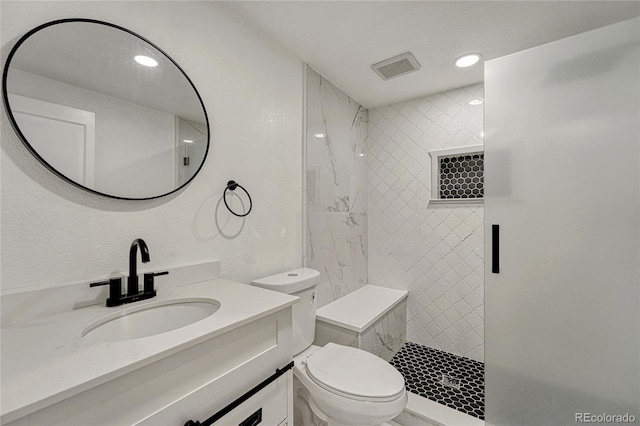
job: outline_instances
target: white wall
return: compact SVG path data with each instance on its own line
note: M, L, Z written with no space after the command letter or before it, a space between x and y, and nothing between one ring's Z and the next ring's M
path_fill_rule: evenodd
M93 189L99 192L134 198L141 198L173 191L176 187L175 168L176 164L175 145L175 116L166 112L150 108L110 96L12 68L8 82L11 93L95 113L95 179Z
M483 106L468 106L469 99L483 97L483 86L475 85L369 111L368 143L369 185L368 203L369 219L369 284L409 290L407 334L408 340L481 361L484 359L483 206L475 204L429 205L431 190L431 160L427 152L438 149L482 144L480 134L483 130Z
M187 188L174 195L157 200L140 202L113 200L91 194L67 184L39 164L23 146L2 112L1 201L1 283L3 292L12 292L29 287L47 287L127 270L129 244L136 237L144 238L149 246L152 261L148 266L158 268L218 258L222 259L222 276L243 281L301 265L301 204L302 64L298 59L245 24L224 6L214 2L21 2L1 1L2 54L4 59L18 38L31 28L51 20L79 16L112 22L139 33L159 46L181 65L199 90L209 115L212 135L209 156L200 174ZM228 179L235 179L251 191L255 208L245 222L230 215L218 202Z

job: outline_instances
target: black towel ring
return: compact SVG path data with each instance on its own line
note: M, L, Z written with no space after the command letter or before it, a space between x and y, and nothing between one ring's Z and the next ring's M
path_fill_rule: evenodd
M252 202L251 197L247 190L235 181L229 180L223 194L223 200L225 205L230 212L234 215L238 217L245 217L251 212L252 208ZM246 194L249 200L249 209L243 214L239 214L233 211L229 206L226 199L226 195L228 190L235 191L238 187L243 190Z

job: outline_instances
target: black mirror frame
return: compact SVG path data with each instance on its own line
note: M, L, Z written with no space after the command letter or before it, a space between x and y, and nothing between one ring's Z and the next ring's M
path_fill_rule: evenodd
M198 91L192 81L183 69L163 50L149 40L134 32L118 25L103 21L85 18L66 18L45 23L32 29L22 36L12 48L7 58L3 72L2 83L2 89L3 101L7 115L14 130L28 150L48 169L53 173L67 182L86 191L99 195L114 199L139 201L140 200L150 200L160 198L174 193L186 187L200 172L207 158L210 147L210 140L211 132L207 112L203 101ZM87 187L72 180L61 173L45 160L31 145L20 129L11 110L8 97L7 84L7 79L10 65L13 58L21 45L32 35L41 30L54 25L68 23L71 22L82 22L102 25L114 28L125 32L138 38L147 43L156 49L175 65L178 70L182 73L193 89L200 103L205 119L205 123L207 127L207 144L204 156L200 165L191 178L181 185L173 190L166 193L150 197L136 198L122 197L114 195L103 193Z

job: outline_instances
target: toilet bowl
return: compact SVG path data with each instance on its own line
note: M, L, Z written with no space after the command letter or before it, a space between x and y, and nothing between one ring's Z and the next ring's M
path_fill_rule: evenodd
M397 370L380 358L360 349L329 343L323 347L312 346L294 358L294 401L301 399L307 403L316 420L312 425L328 424L329 426L340 425L381 425L400 414L406 405L407 395L402 376ZM294 416L296 426L309 426L305 423L301 422Z
M333 343L328 343L323 347L312 345L315 333L316 291L319 275L318 271L306 268L302 268L252 281L253 285L298 296L301 300L293 306L294 380L293 394L294 400L294 426L371 426L386 425L388 421L400 414L406 406L407 394L403 377L393 366L377 356L362 350Z

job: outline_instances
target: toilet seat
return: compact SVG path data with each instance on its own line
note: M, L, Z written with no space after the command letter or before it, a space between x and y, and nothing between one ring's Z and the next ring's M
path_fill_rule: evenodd
M386 402L395 400L403 395L405 383L403 377L393 366L376 356L360 349L329 343L306 359L306 371L309 377L319 386L330 392L349 399L374 402Z

